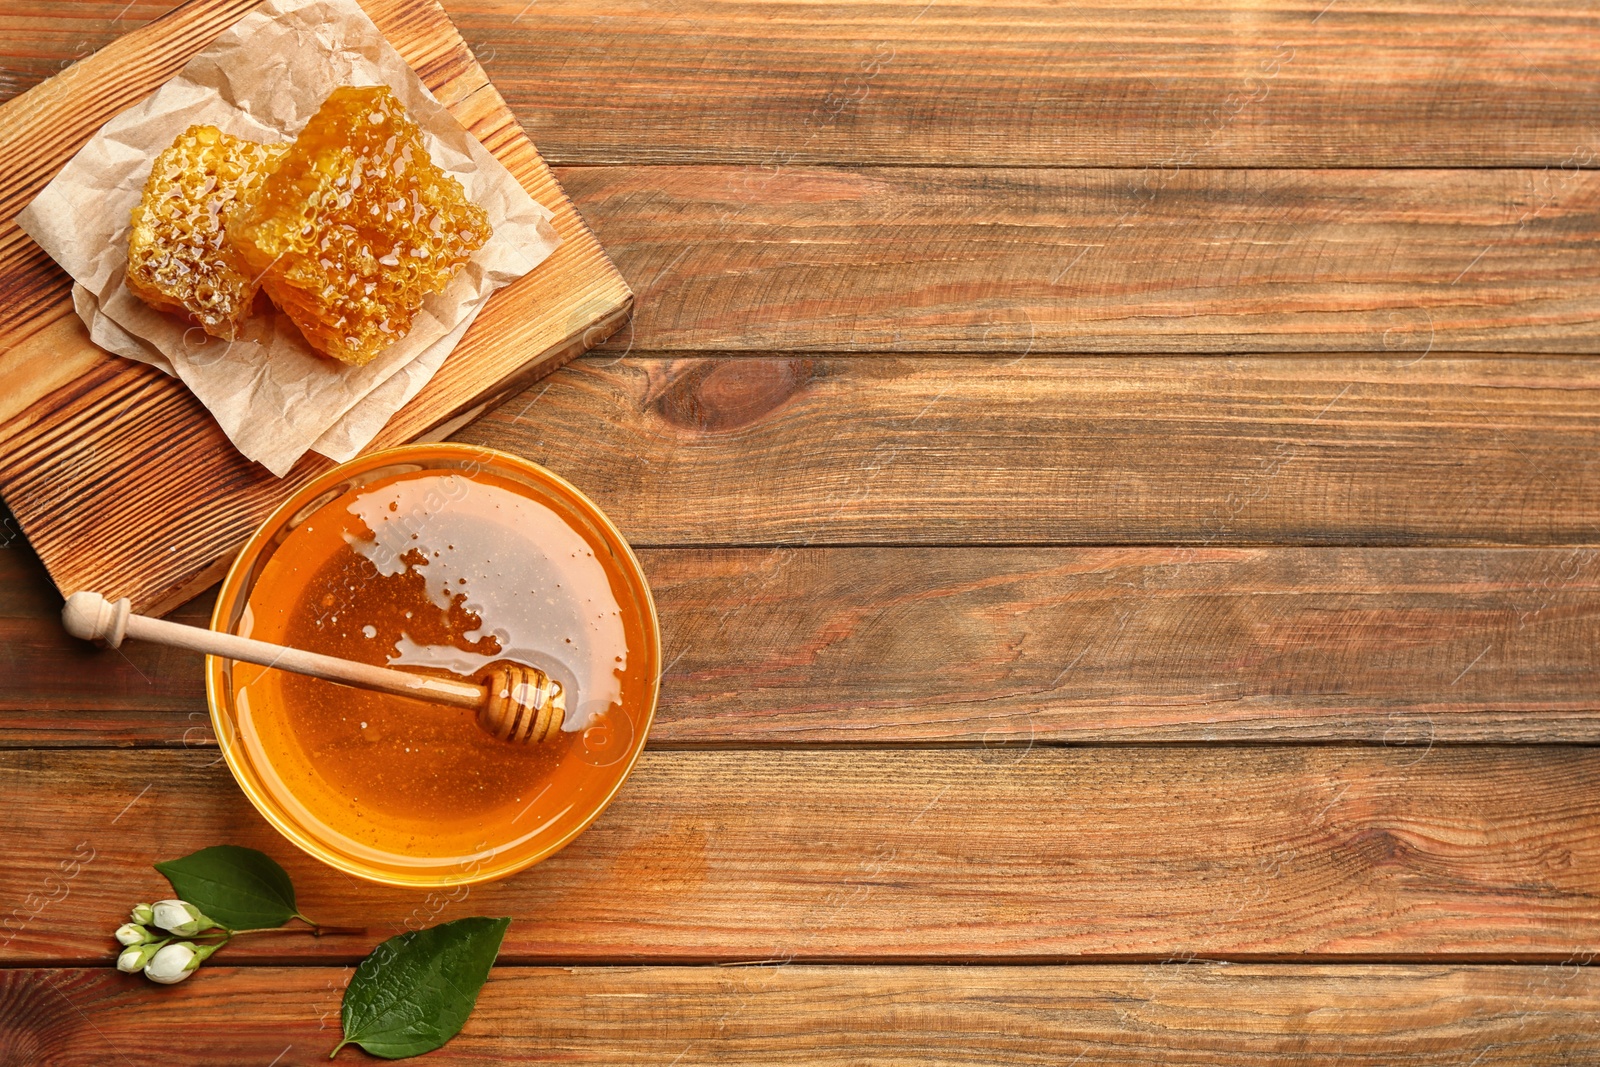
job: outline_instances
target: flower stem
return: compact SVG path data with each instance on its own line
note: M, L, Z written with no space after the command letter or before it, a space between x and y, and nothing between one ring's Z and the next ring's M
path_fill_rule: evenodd
M312 935L316 937L331 935L366 935L369 931L369 927L341 926L316 926L311 931Z
M302 931L298 928L274 927L245 929L229 931L232 936L247 934L272 933L290 933L305 932L317 937L329 935L362 935L367 933L369 928L365 927L339 926L323 926L311 923L310 929Z

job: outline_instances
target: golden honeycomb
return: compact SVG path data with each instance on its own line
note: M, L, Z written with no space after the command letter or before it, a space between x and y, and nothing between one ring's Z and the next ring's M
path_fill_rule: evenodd
M228 221L228 236L278 306L294 321L314 349L350 364L365 364L408 332L425 296L440 291L492 234L486 212L467 201L460 183L433 164L417 127L388 87L338 87L328 97L251 201Z
M213 336L232 339L250 310L258 286L225 238L225 224L246 196L254 191L289 146L259 144L230 136L212 126L192 125L156 158L139 204L133 209L126 278L128 289L154 308L185 315Z

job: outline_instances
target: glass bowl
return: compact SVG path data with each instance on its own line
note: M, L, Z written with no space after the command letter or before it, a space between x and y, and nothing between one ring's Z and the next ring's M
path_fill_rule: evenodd
M472 723L472 712L372 694L213 656L206 660L207 695L215 734L238 785L266 820L303 851L344 872L379 883L416 888L455 886L502 878L537 863L567 845L605 809L638 759L656 708L661 660L659 626L648 584L626 540L595 504L568 482L536 464L492 449L449 443L404 446L361 457L315 478L275 510L243 548L220 587L211 628L381 663L470 674L492 658L534 663L564 683L568 693L567 729L537 752L489 737ZM411 581L438 609L481 624L443 644L412 637L416 621L384 590ZM506 618L534 629L495 629Z

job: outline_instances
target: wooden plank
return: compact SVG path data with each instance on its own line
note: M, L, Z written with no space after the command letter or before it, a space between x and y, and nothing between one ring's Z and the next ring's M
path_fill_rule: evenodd
M1185 544L1196 548L1235 544L1582 544L1600 541L1600 366L1590 359L1511 359L1433 356L1413 358L1068 359L776 358L713 360L642 357L584 362L467 428L458 438L522 454L569 476L596 499L633 543L645 545L1008 544Z
M0 745L125 745L139 743L193 747L214 745L204 695L201 657L151 644L130 642L120 649L98 649L68 637L59 622L61 599L34 554L19 540L0 551L0 709ZM209 626L210 594L171 613L172 620L191 625Z
M451 10L551 159L588 162L739 161L779 167L796 162L1067 165L1173 168L1187 166L1504 166L1600 159L1591 71L1600 18L1588 3L1484 4L1463 0L1425 7L1318 0L1267 6L1240 1L1054 4L1041 0L987 4L869 0L821 5L679 0L668 4L563 0L528 9L524 0L447 0Z
M1447 1067L1590 1062L1600 1051L1592 1020L1600 1005L1600 972L1584 967L1177 965L1002 967L815 967L799 965L740 968L497 968L462 1034L428 1060L442 1064L499 1064L514 1056L586 1064L909 1064L932 1065L1075 1063L1080 1066L1148 1064L1157 1058L1204 1066L1299 1061L1344 1067ZM113 1062L117 1051L159 1044L163 1063L316 1063L337 1040L339 1000L349 969L227 967L218 960L182 985L168 990L104 970L0 970L0 1052L11 1062L65 1067Z
M1425 7L1319 0L1265 7L1236 0L1057 6L1038 2L966 5L912 0L777 5L765 2L564 0L446 0L445 6L549 160L564 162L745 162L770 166L823 162L1147 167L1220 166L1541 166L1595 159L1597 110L1590 74L1600 23L1591 4L1572 2L1509 5L1460 0ZM80 2L67 7L33 0L1 14L0 91L21 89L170 5L163 3Z
M650 552L644 557L664 622L667 673L652 742L673 744L977 742L990 745L1051 741L1351 740L1412 745L1467 741L1600 741L1593 650L1600 642L1600 550L1190 549L945 549L842 548Z
M132 598L140 610L169 610L216 580L237 548L272 507L330 464L309 453L282 481L239 455L183 384L149 367L106 355L91 343L71 308L68 278L17 228L11 219L105 121L140 100L255 5L247 0L196 0L116 41L0 108L0 150L7 162L0 180L0 309L0 490L59 587L68 592L87 587ZM630 308L632 295L442 11L429 0L367 0L373 20L457 119L497 156L537 200L552 209L563 243L545 264L496 295L442 369L384 428L372 448L442 433L609 335ZM91 516L101 536L87 540L82 533Z
M1402 749L1269 746L1033 747L1008 750L648 751L611 809L569 848L528 873L448 898L361 884L292 850L255 814L211 752L0 752L0 793L9 799L0 835L0 898L12 902L0 962L13 965L110 960L112 931L132 901L162 894L166 885L148 864L221 841L265 848L292 873L302 910L324 923L371 926L367 936L262 935L229 947L234 960L349 962L404 925L472 914L513 916L502 955L506 962L878 961L1152 961L1176 957L1302 962L1559 962L1600 947L1600 750L1575 746Z
M636 350L1054 352L1371 352L1420 357L1428 351L1593 352L1600 343L1600 172L1503 170L1189 170L1134 173L1125 170L677 166L561 167L560 177L642 297L630 343Z
M1343 740L1393 745L1474 742L1600 742L1592 650L1600 644L1600 549L874 548L645 550L641 555L662 619L667 669L651 741L653 746L938 743L1020 744L1035 741ZM0 746L60 745L197 747L211 744L200 657L139 643L97 652L66 637L57 624L59 600L24 548L0 553ZM182 608L174 618L201 626L209 619L209 595Z

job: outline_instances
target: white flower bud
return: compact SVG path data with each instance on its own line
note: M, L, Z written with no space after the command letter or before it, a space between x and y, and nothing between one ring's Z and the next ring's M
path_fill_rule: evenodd
M115 932L115 936L119 943L125 946L135 946L156 940L155 936L144 926L133 923L127 923L119 927Z
M141 903L134 906L130 914L131 922L149 927L153 922L153 910L151 904Z
M119 956L117 962L117 969L124 973L135 973L142 969L166 942L153 942L127 947Z
M193 944L188 942L179 942L162 946L143 968L146 978L161 984L174 984L187 978L199 964L200 959Z
M179 936L193 936L218 926L198 909L184 901L174 899L161 901L153 905L153 922L157 926Z

